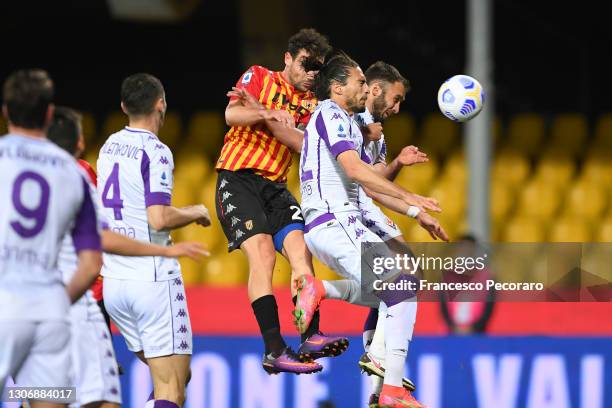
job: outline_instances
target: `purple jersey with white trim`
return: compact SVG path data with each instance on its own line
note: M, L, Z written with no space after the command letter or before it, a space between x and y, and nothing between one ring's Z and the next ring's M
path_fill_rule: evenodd
M302 199L301 204L307 223L321 213L334 213L346 211L357 211L359 184L348 177L343 169L337 161L337 155L350 149L360 153L362 148L363 137L358 125L348 113L342 109L334 102L328 99L320 103L306 127L300 162L300 175Z
M70 234L76 250L100 250L100 237L93 203L87 182L75 160L51 141L15 135L8 135L0 138L0 173L4 179L0 186L0 293L0 320L17 318L31 320L65 319L68 310L69 302L57 264L58 255L64 235Z
M111 231L125 235L131 238L160 245L169 245L171 241L169 231L156 231L148 224L147 207L155 205L171 206L171 196L173 188L173 173L174 165L172 153L168 147L160 141L156 135L144 129L126 127L116 133L112 134L101 148L97 162L98 180L97 186L103 213ZM172 279L180 276L180 267L177 259L162 257L129 257L104 253L103 276L119 279L150 281L159 281Z

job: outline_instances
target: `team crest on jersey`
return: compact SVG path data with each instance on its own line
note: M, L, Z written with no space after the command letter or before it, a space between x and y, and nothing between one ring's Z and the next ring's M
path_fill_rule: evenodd
M310 100L303 100L301 103L302 107L312 112L314 110L315 106L315 104Z
M387 225L393 228L393 229L397 229L397 228L395 224L390 218L386 217L386 221Z
M253 225L253 221L251 220L247 220L245 223L245 228L250 231L251 229L252 231Z
M240 82L244 85L250 84L249 83L251 79L253 74L252 70L248 70L243 77L242 81Z

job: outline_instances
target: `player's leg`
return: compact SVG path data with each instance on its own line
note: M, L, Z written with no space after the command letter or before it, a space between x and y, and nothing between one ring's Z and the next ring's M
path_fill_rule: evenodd
M14 376L15 383L24 387L51 387L68 388L72 386L69 376L71 362L70 349L70 329L68 321L44 321L37 324L33 342L29 354L18 371ZM55 408L66 407L66 404L32 399L28 401L31 408Z
M239 171L240 172L220 171L217 179L216 204L217 214L227 238L229 251L240 248L247 258L249 266L248 292L250 301L264 341L265 352L262 364L265 370L270 373L284 372L307 373L320 371L323 367L316 363L301 363L298 357L285 343L280 333L280 326L277 303L272 291L272 277L276 255L272 236L273 231L266 213L265 187L275 184L251 172Z
M156 402L164 401L167 405L167 408L176 407L174 406L182 407L185 400L185 390L191 357L191 355L171 355L149 358L146 359L152 376L155 399Z
M320 313L317 307L311 319L303 319L309 321L308 326L301 335L301 344L298 352L301 358L306 360L337 356L343 353L348 347L349 343L347 337L335 336L330 336L321 332L319 328ZM308 276L313 276L312 265L312 257L305 243L302 229L295 229L290 232L284 237L283 242L282 253L288 260L292 268L292 283ZM293 297L293 303L297 306L298 298L298 292ZM303 285L299 284L294 288L300 287L299 292L300 296L303 289ZM306 298L314 300L318 297L314 296L306 296ZM320 298L324 298L324 291L320 290Z
M102 315L96 303L80 305L79 302L71 307L71 329L72 335L71 344L73 364L73 372L75 376L73 383L77 389L77 402L79 406L91 408L118 408L121 403L121 393L118 369L110 333ZM84 308L84 313L78 310Z

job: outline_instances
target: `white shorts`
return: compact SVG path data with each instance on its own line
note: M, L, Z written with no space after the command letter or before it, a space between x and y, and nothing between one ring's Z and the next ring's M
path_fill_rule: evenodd
M362 279L362 243L367 242L377 244L385 242L378 235L364 225L358 212L344 212L335 214L324 214L316 218L307 224L304 237L307 245L311 252L323 263L345 278L361 283Z
M70 339L70 329L68 321L56 320L38 322L32 321L0 320L0 394L1 396L7 376L11 376L17 385L27 387L71 387L69 372L71 363L69 343Z
M185 290L180 277L165 281L152 282L131 280L122 280L106 277L103 288L104 304L109 315L125 339L129 350L135 352L144 351L145 358L149 358L179 354L192 354L192 334L187 305Z
M71 345L73 368L71 373L72 381L77 390L76 396L77 400L75 406L81 406L98 401L106 401L121 404L121 390L117 363L113 347L111 335L100 311L98 319L84 319L83 314L88 315L87 310L91 305L76 303L71 308L71 330L72 334Z
M395 238L402 235L402 233L396 224L388 217L381 210L373 201L370 197L360 194L359 208L361 212L363 224L382 239L384 241Z

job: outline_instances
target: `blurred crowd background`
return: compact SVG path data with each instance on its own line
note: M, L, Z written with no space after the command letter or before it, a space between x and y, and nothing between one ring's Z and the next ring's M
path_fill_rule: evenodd
M334 46L345 50L364 67L380 59L395 65L410 81L412 88L399 114L383 124L391 158L404 146L412 143L428 154L431 162L403 170L397 181L410 190L439 199L444 211L439 219L454 239L468 232L466 220L468 174L461 126L447 120L437 111L437 88L446 78L465 71L465 2L374 2L284 1L280 0L182 1L60 0L52 2L6 2L1 6L3 50L0 78L17 68L37 66L48 70L57 83L57 103L70 106L84 112L84 131L88 146L85 158L95 167L97 153L106 138L127 123L119 108L119 87L124 76L144 70L158 76L165 85L169 110L160 138L172 148L176 162L174 204L180 206L202 201L214 213L215 163L227 128L223 115L227 92L245 69L254 63L281 70L287 38L301 27L312 26L328 36ZM489 135L494 144L491 171L491 209L492 240L498 242L612 242L612 97L606 49L611 40L607 19L595 1L587 0L577 7L555 3L501 0L493 2L494 89L487 90L494 99L495 117ZM240 252L227 254L225 238L216 219L211 228L188 227L173 234L177 240L200 240L208 244L213 256L201 264L182 260L186 283L213 286L244 285L247 277L246 260ZM411 241L430 241L429 236L408 218L390 214ZM275 285L288 286L288 263L278 256ZM291 192L300 197L296 166L288 181ZM336 276L317 262L316 268L323 277ZM4 134L6 124L0 120L0 129Z

